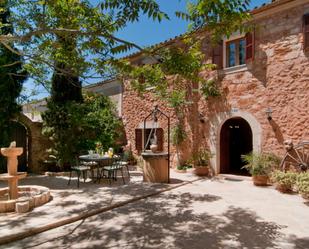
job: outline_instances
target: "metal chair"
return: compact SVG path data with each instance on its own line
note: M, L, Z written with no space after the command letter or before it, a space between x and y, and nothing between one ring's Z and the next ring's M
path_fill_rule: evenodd
M129 180L130 178L129 166L128 159L128 155L124 153L122 153L120 157L121 157L120 164L125 167L126 167L127 172Z
M77 186L79 189L80 178L82 174L83 177L85 182L87 178L87 173L90 169L91 171L91 167L79 164L79 162L76 158L75 163L76 161L75 166L71 166L70 170L70 174L68 184L69 186L71 181L72 176L72 172L76 172L77 176Z
M105 176L104 172L107 172L107 177L109 181L110 186L111 185L111 181L113 180L117 181L117 175L118 171L121 171L121 174L123 182L125 185L125 181L123 173L123 169L124 165L121 165L121 158L118 156L114 156L111 164L112 165L106 166L105 165L102 169L102 175Z
M100 171L99 164L97 162L91 161L82 161L80 162L81 166L85 166L90 168L91 175L91 179L92 179L94 183L100 178ZM95 180L94 172L96 169L96 178Z

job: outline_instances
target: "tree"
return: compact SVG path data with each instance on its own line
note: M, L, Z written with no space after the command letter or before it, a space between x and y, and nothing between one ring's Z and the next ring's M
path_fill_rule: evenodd
M50 156L57 161L57 166L61 169L67 169L72 163L74 164L77 156L83 151L95 148L95 143L100 142L105 150L110 147L114 147L119 136L120 121L115 114L116 112L115 107L109 98L105 96L91 94L89 93L84 95L84 103L79 103L75 101L69 101L65 102L61 105L58 103L48 102L48 111L43 114L43 134L49 137L52 142L52 147L49 151Z
M138 20L142 12L155 20L160 20L167 17L164 13L160 11L158 4L153 0L129 0L114 1L108 0L102 1L96 6L92 4L87 0L60 0L44 1L10 0L10 5L15 11L11 19L17 32L14 36L0 35L0 42L9 49L24 57L27 63L25 67L32 77L37 83L42 84L49 90L51 89L50 75L55 71L60 75L67 75L72 78L78 76L83 82L91 78L104 78L109 77L116 72L107 61L115 56L113 55L122 51L127 51L133 48L142 49L141 47L128 41L123 40L115 36L116 32L124 28L127 24ZM9 42L15 42L22 50L16 51L10 46ZM73 49L69 48L72 46L76 47Z
M168 17L160 8L155 0L102 0L96 7L87 0L45 0L39 1L17 0L9 0L10 6L14 11L11 20L17 31L15 35L0 35L0 43L9 50L23 57L27 63L24 67L38 83L42 84L48 89L53 88L53 98L61 103L61 99L80 99L80 83L78 79L85 80L94 75L99 75L101 79L122 72L131 77L145 78L145 84L140 84L139 80L135 82L136 89L140 90L147 84L154 85L159 96L167 98L181 117L181 110L187 96L186 85L202 83L206 80L199 77L199 73L205 66L202 62L203 56L199 49L198 43L184 35L184 48L165 48L145 49L131 42L119 38L115 34L132 22L138 21L141 13L157 21ZM205 27L209 32L214 41L223 35L228 35L237 30L242 28L242 23L248 19L246 7L250 1L244 0L196 0L189 4L188 13L175 13L180 17L185 18L191 21L190 31L194 31ZM140 50L146 55L158 59L157 64L153 66L135 67L125 61L115 60L115 54L128 51L134 48ZM18 51L11 46L10 41L15 43L22 49ZM72 97L68 90L69 82L74 90ZM48 80L53 72L53 84Z
M0 100L0 147L8 146L10 142L11 132L11 120L18 115L21 109L17 102L17 98L18 98L22 89L23 82L26 80L26 74L22 67L22 58L18 55L5 48L2 44L0 47L0 93L1 91ZM0 19L3 25L0 30L0 35L9 35L13 34L13 28L9 21L10 10L6 8L7 1L2 1L0 5L0 9L5 9L5 11L0 12ZM1 158L1 163L0 168L1 172L5 167L3 158ZM13 44L10 45L13 47Z
M131 79L131 87L142 95L146 89L151 88L156 96L165 102L174 109L178 122L174 131L181 131L185 121L191 126L192 135L191 139L192 143L192 151L194 155L199 150L197 140L198 132L196 124L198 123L198 102L202 94L207 99L212 96L219 96L220 92L216 83L217 77L216 73L211 71L217 67L212 62L207 65L205 55L201 49L200 39L197 34L201 30L208 34L208 43L214 46L225 36L229 37L234 32L238 31L243 32L251 29L250 25L244 23L250 21L250 15L247 8L250 1L234 0L236 1L222 0L201 0L194 3L188 3L188 13L176 12L176 15L191 21L189 28L190 33L184 35L180 38L175 43L168 46L157 46L145 51L144 56L152 57L156 63L143 65L136 65L128 60L124 60L115 62L118 67L122 68L122 73L124 77ZM200 73L204 71L208 71L208 78ZM188 114L186 121L184 113Z
M24 57L27 62L25 66L35 81L50 89L50 76L56 68L60 74L78 75L83 82L92 77L109 77L116 73L113 61L116 53L129 51L136 49L149 53L149 51L129 41L124 40L116 36L117 31L125 28L129 23L138 21L140 16L144 14L156 21L168 18L155 0L102 0L95 6L87 0L57 0L47 1L9 0L10 6L14 11L11 20L17 32L14 36L0 35L0 42L9 49L14 50L8 42L16 42L22 50L15 52ZM191 2L188 6L188 13L176 12L178 16L192 21L191 30L195 30L206 26L213 32L213 36L228 35L232 32L242 27L242 22L248 18L246 8L249 2L248 0L200 0ZM68 50L59 43L59 36L71 37L75 41L76 49ZM63 62L70 66L68 70L54 63L56 61Z

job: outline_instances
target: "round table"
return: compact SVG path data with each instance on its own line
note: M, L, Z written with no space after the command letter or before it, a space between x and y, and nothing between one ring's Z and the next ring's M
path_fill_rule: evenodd
M100 163L100 162L109 160L113 159L111 157L104 155L102 156L98 154L94 154L92 155L83 155L79 156L80 161L81 160L88 161L92 161Z
M104 168L104 166L109 166L112 162L113 158L110 157L106 155L100 156L102 155L96 154L91 154L93 155L87 154L89 155L83 155L79 156L79 159L83 161L90 162L95 162L98 164L94 165L86 165L89 166L91 169L91 173L93 178L94 176L93 170L94 166L95 166L97 170L97 180L100 180L101 176L100 168Z

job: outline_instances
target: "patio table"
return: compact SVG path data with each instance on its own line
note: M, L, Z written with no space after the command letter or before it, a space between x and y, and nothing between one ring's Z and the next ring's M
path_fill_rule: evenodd
M106 166L110 165L113 159L114 158L108 157L110 156L104 155L102 156L98 154L92 154L94 155L87 154L89 155L83 155L79 156L79 159L83 161L90 162L97 162L97 165L93 165L93 166L89 165L91 168L92 172L92 176L94 179L93 170L94 166L98 169L97 170L97 179L95 180L100 180L101 176L100 170Z

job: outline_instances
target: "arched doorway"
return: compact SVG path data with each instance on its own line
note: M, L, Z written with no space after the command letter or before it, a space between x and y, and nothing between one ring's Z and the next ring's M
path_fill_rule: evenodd
M236 174L241 175L248 175L248 172L243 168L244 164L241 159L241 155L249 153L253 150L253 139L252 132L251 128L249 124L245 119L238 117L233 117L235 118L228 119L222 126L220 134L220 173Z
M16 146L19 147L23 147L23 154L18 157L18 171L21 172L26 172L28 167L28 153L29 145L27 128L22 124L14 121L15 122L11 122L12 128L11 138L10 141L16 141Z

